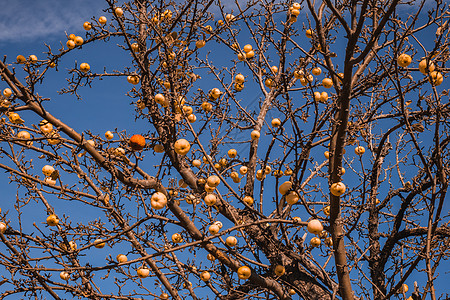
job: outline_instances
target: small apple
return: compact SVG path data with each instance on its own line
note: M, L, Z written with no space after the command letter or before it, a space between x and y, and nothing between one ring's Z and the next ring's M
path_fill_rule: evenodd
M404 54L399 55L398 59L397 57L397 62L400 66L405 68L408 67L412 60L411 56L407 54L403 53Z
M157 192L153 194L151 198L151 207L156 210L157 210L161 209L165 207L167 203L167 198L164 194L160 192Z
M16 58L17 63L22 64L26 62L26 58L22 55L18 55Z
M302 221L300 217L293 217L293 221L295 222L299 222L298 223Z
M48 177L52 175L51 174L55 171L54 167L53 167L49 165L45 165L42 169L43 174Z
M139 278L145 278L149 276L149 269L145 268L140 268L137 270L137 274Z
M236 149L229 149L227 153L230 158L235 158L237 156L237 152Z
M207 112L211 111L212 109L212 104L208 102L204 101L206 102L203 102L201 106L204 111Z
M441 73L436 71L432 71L430 74L429 82L436 86L439 86L443 81L443 77Z
M245 175L247 173L248 169L246 166L241 166L239 170L239 171L241 175Z
M329 97L327 92L321 92L320 96L320 100L318 100L322 103L326 103Z
M222 93L218 88L213 88L210 92L210 96L214 99L218 99Z
M286 197L286 201L287 203L292 205L298 202L299 200L299 195L294 191L290 191L288 195Z
M281 265L277 265L274 270L275 275L278 276L283 276L285 273L285 267Z
M28 57L29 61L33 64L36 63L38 59L37 59L36 55L31 55Z
M160 296L161 299L165 300L169 299L169 295L166 293L162 293Z
M54 185L56 184L56 180L54 180L50 177L46 177L44 180L44 182L50 185Z
M328 159L330 158L330 154L329 151L325 151L324 154L325 158Z
M212 187L217 187L220 183L220 179L219 177L215 175L210 175L212 176L209 176L207 180L207 184Z
M131 75L127 76L127 81L132 84L134 85L138 84L140 80L138 75Z
M47 217L46 221L49 226L56 226L59 222L59 220L56 215L52 214Z
M365 152L365 148L362 146L357 146L354 151L356 152L354 153L360 156L362 156Z
M183 240L182 236L180 236L182 235L178 233L174 233L171 238L173 243L181 243Z
M201 280L205 282L209 281L209 280L211 276L209 272L207 271L203 271L200 276Z
M272 119L271 123L272 127L276 128L280 126L281 124L281 123L280 119L276 118Z
M155 102L161 105L165 106L166 100L164 96L165 95L163 95L159 93L157 94L156 94L154 98Z
M427 68L427 61L428 60L424 59L419 63L419 71L423 74L427 74L427 72L431 72L434 71L435 67L434 63L430 61L428 61L428 71Z
M319 234L323 229L323 225L321 223L318 219L313 219L309 221L307 227L308 232L315 234Z
M325 239L325 243L328 247L332 247L333 246L333 242L332 237L326 237Z
M215 189L215 187L212 187L210 186L206 183L204 187L205 191L209 193L212 193Z
M145 139L142 135L136 134L132 136L129 141L129 145L133 151L140 151L140 150L144 149L146 143Z
M225 18L226 21L229 22L230 22L234 21L235 17L235 16L231 14L227 14Z
M5 233L6 229L7 229L7 225L3 222L0 222L0 232L1 234Z
M306 37L311 39L313 34L313 31L311 29L307 29L305 33Z
M319 102L320 102L321 98L321 93L317 91L313 93L314 101Z
M316 247L320 246L321 242L320 238L316 237L312 237L314 238L311 238L310 243L312 247Z
M74 49L76 47L76 43L72 40L68 40L66 43L66 46L70 49Z
M254 199L250 196L245 196L243 199L243 200L247 205L252 206L254 202Z
M103 16L100 16L98 22L99 20L99 23L103 25L107 23L107 18Z
M22 131L18 132L17 136L18 138L27 140L31 139L31 136L29 132L24 130L25 131ZM19 142L25 145L31 146L33 143L32 141L29 141L25 142Z
M74 41L77 46L81 46L84 42L83 38L80 36L76 36L74 40Z
M123 11L120 7L116 7L118 8L115 8L114 12L117 17L121 17L123 15Z
M210 224L208 231L209 229L209 232L213 235L218 233L220 229L216 224L212 224L211 226Z
M92 26L90 22L84 22L83 24L83 28L87 31L93 28L92 27Z
M206 44L207 43L203 40L197 40L195 44L198 49L199 49L205 46Z
M260 132L257 130L253 130L251 133L251 139L254 140L258 140L260 136Z
M189 151L191 147L190 143L185 139L179 139L175 142L174 146L175 152L180 155L186 155Z
M88 72L90 69L90 65L86 63L81 63L80 66L80 71L84 73Z
M322 71L320 67L316 67L314 68L313 68L311 72L312 72L313 75L317 76L321 75Z
M105 131L105 136L107 140L111 140L114 136L112 132L111 131L107 131L106 133Z
M296 291L293 289L289 289L289 291L288 291L291 296L296 294Z
M128 261L127 256L123 254L119 254L116 256L116 260L119 262L117 263L124 263Z
M3 95L7 98L9 98L12 94L12 90L9 88L5 88L3 91Z
M330 206L326 206L323 210L323 211L326 216L330 216Z
M245 82L245 78L244 75L243 75L240 73L236 75L235 78L236 83L241 83L241 84Z
M196 159L192 161L192 165L195 167L199 168L201 165L201 161L197 159Z
M253 50L252 46L250 44L246 44L248 45L245 45L243 49L245 53L247 53Z
M95 245L93 246L96 248L101 249L105 247L106 243L105 242L104 243L102 239L96 239L94 242Z
M322 81L322 83L323 87L327 88L331 88L333 86L333 82L331 78L324 78Z
M163 153L164 151L164 146L160 144L156 144L153 148L153 150L157 153Z
M292 187L292 183L291 181L287 181L285 182L279 186L279 192L283 195L285 195Z
M338 183L333 183L330 188L330 192L335 196L340 196L345 193L346 188L345 184L341 182L336 182Z
M216 221L213 223L219 227L219 229L222 229L223 225L221 221Z
M256 179L260 181L262 181L265 177L266 175L263 170L258 170L256 173Z
M237 269L238 278L241 279L246 279L250 278L251 274L251 269L247 266L242 266Z
M300 10L301 9L301 5L299 3L295 2L292 4L292 8L295 9L296 9Z
M205 204L209 206L213 206L217 201L217 198L215 194L207 194L204 198Z
M60 278L63 280L68 281L70 278L70 274L68 272L62 271L60 274Z

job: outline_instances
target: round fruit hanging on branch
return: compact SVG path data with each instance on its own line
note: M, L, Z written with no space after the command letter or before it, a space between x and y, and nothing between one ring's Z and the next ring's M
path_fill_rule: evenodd
M142 150L145 146L146 142L144 137L142 135L136 134L132 136L129 141L129 145L132 149L134 151L138 151Z

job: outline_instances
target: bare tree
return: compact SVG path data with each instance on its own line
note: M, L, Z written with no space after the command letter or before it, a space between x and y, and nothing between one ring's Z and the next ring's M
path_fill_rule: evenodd
M178 2L137 0L118 5L115 0L105 0L105 17L95 17L83 24L86 36L69 35L59 50L49 46L45 56L6 58L0 63L1 76L6 84L1 101L1 167L17 193L13 209L1 212L0 298L179 299L427 299L448 297L449 288L434 284L449 257L449 214L446 202L449 174L449 103L445 80L449 50L449 4L441 1L303 1L296 3L257 1L225 3L209 0ZM135 117L148 124L138 133L115 128L104 134L93 130L79 131L50 109L52 100L44 93L49 72L63 73L69 82L59 92L80 99L101 81L122 82L131 103L136 104ZM92 68L89 61L70 63L68 54L88 53L102 42L121 49L124 56L131 56L132 63L119 71L112 65ZM62 63L73 65L66 74Z

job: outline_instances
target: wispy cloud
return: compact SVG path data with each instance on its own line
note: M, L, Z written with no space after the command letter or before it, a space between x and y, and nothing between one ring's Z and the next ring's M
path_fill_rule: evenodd
M101 9L105 7L105 2L101 1L83 0L43 0L39 1L31 0L12 0L4 2L0 11L0 43L28 41L40 40L68 31L75 30L77 31L82 30L82 24L93 16L101 13Z

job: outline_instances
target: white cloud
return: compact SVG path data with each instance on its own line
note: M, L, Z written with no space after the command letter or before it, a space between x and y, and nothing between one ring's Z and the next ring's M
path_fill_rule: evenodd
M78 0L49 0L41 1L19 0L14 0L7 3L3 3L0 12L0 43L28 41L41 40L55 35L59 36L66 31L76 30L78 33L82 28L82 24L93 16L101 13L101 9L105 7L106 3L102 1Z

